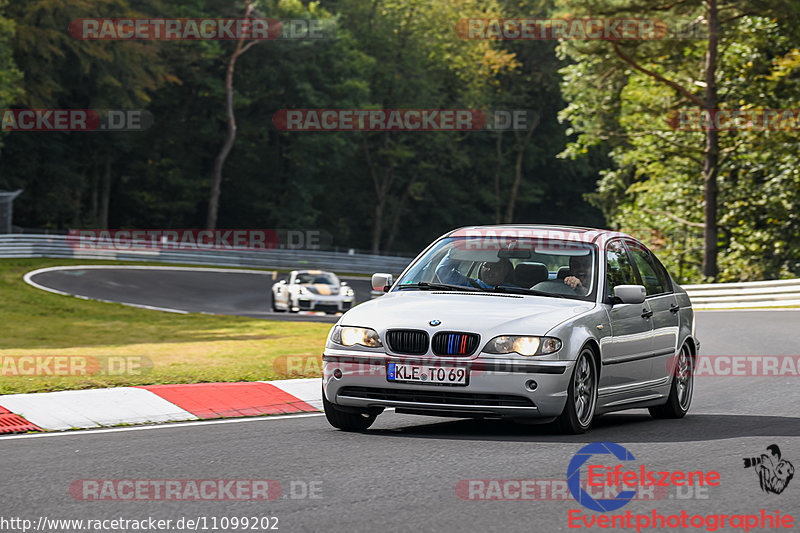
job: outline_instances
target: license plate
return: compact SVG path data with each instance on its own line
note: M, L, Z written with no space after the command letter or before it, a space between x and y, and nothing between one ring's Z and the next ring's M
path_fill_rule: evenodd
M388 363L387 376L387 381L397 382L439 384L467 386L469 374L467 367L454 367L431 365L400 363Z

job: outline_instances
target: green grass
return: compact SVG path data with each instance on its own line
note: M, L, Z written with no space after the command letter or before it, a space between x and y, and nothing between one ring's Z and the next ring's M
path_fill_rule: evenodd
M183 315L135 308L118 304L91 301L49 293L29 286L22 279L25 273L43 267L86 264L132 264L108 261L43 259L0 259L0 394L4 394L133 385L230 381L246 381L319 376L319 360L330 324L271 321L241 317L194 314ZM104 372L83 376L14 375L19 356L84 356L88 357L131 356L146 358L145 369L111 376ZM285 356L303 356L309 358L303 365L286 364Z

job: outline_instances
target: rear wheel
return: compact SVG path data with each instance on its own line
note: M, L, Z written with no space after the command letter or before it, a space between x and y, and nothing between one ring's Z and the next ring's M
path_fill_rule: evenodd
M370 427L375 421L377 414L372 414L365 412L349 412L341 409L334 404L328 401L323 391L323 405L326 418L332 426L345 431L364 431Z
M690 407L693 391L693 379L694 359L688 344L684 344L676 359L676 363L672 371L674 375L668 399L666 403L662 405L649 408L649 412L654 418L663 419L675 419L684 417Z
M593 352L590 348L583 348L576 362L568 389L567 402L561 415L557 418L556 423L561 432L568 434L580 434L589 429L593 420L597 399L597 393L598 375Z

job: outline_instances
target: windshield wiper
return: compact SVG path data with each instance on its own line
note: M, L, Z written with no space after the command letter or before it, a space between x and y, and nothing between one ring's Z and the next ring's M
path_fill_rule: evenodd
M411 288L415 288L423 290L447 290L470 291L474 292L480 290L472 287L467 286L425 282L420 282L413 284L405 284L399 285L398 289Z
M568 298L568 295L557 294L531 289L503 286L496 286L490 290L491 292L508 293L516 294L533 295L549 297Z

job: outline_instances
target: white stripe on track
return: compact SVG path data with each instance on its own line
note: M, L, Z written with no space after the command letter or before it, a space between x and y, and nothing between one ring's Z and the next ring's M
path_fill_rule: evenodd
M325 413L304 413L300 414L278 415L267 416L216 420L183 422L177 422L160 425L99 429L95 429L72 431L53 433L39 433L19 435L0 436L0 443L4 440L11 439L45 438L78 436L82 436L106 433L111 433L133 431L140 431L177 428L236 423L280 421L281 420L310 417L316 417L323 416Z

